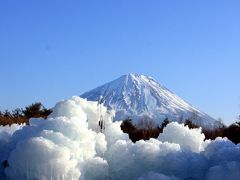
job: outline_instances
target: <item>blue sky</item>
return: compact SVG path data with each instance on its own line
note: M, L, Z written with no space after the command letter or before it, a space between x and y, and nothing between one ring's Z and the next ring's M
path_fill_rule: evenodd
M90 0L86 1L78 0L20 0L0 0L0 73L1 81L0 110L22 107L39 100L48 107L52 106L59 100L68 98L74 95L79 95L84 92L127 73L132 72L149 75L155 78L162 84L201 110L216 118L221 117L226 124L235 121L237 114L240 114L240 85L239 81L240 73L240 1L214 0L199 0L195 1L189 0L117 0Z

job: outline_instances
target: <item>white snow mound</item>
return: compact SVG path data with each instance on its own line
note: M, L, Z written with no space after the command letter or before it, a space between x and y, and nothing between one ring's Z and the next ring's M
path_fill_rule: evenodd
M236 145L225 139L219 138L214 141L204 142L204 136L199 128L194 130L177 123L170 123L164 130L158 139L151 139L147 141L142 140L135 143L131 142L127 135L122 132L120 126L121 122L111 122L114 116L114 112L108 112L105 107L100 107L97 102L92 102L75 96L68 100L62 101L56 104L51 115L46 119L36 118L30 119L30 125L14 125L10 127L0 127L0 160L6 164L1 163L0 170L0 179L62 179L101 180L112 179L117 180L123 179L138 180L164 179L168 180L187 179L239 179L240 157L240 144ZM105 123L105 128L102 134L99 125L99 121L101 114Z

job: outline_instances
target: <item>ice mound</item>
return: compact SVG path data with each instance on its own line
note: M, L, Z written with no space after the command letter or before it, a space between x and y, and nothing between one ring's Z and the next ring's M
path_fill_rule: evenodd
M0 127L0 158L1 162L0 171L0 179L61 179L102 180L111 179L116 180L120 179L139 180L153 180L161 179L165 180L192 179L240 179L240 144L236 145L227 139L218 138L214 141L204 141L205 136L201 133L201 129L190 129L178 123L169 123L158 139L151 139L147 141L142 140L135 143L128 139L128 135L122 132L120 126L121 122L111 122L115 112L108 112L106 108L96 102L91 102L79 97L72 97L71 99L59 102L53 109L53 113L46 119L36 118L30 119L30 126L18 125L14 125L10 127ZM104 129L99 128L99 120L101 116L104 121Z
M177 122L171 122L165 129L164 127L163 133L159 138L159 140L165 142L165 141L178 144L181 146L181 149L186 150L190 150L193 152L199 152L203 150L206 143L204 141L205 137L204 134L201 134L201 128L197 129L190 129L182 124L178 124Z

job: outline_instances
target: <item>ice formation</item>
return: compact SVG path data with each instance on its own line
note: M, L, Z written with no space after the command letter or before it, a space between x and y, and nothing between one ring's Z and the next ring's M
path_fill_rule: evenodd
M79 97L72 97L71 99L59 102L53 109L53 113L46 119L30 119L29 126L20 125L22 126L15 125L11 127L0 127L0 160L6 164L1 163L0 170L0 179L69 179L92 180L110 179L115 180L121 179L138 180L153 180L204 179L210 180L221 179L240 179L240 144L236 145L227 139L218 138L214 141L204 141L205 136L201 133L201 129L190 130L189 128L177 123L170 123L164 130L158 139L143 140L133 143L129 140L128 135L123 133L120 128L121 122L111 122L115 112L108 112L104 106L100 109L97 102L88 101ZM99 123L100 112L104 118L105 127L103 133L100 132Z

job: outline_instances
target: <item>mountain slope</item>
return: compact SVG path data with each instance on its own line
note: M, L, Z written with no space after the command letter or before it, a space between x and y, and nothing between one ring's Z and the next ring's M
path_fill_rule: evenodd
M186 102L175 94L170 91L166 88L160 85L157 81L152 78L148 76L141 75L135 74L128 74L121 77L115 80L92 90L81 95L81 97L86 98L93 101L98 101L102 95L104 99L104 105L110 109L114 109L116 111L116 115L115 120L122 120L128 117L133 118L136 124L143 117L147 117L153 119L158 123L160 123L167 117L172 120L177 121L181 121L185 119L190 118L195 123L201 126L211 128L223 125L217 121L206 114L200 111L191 105Z

